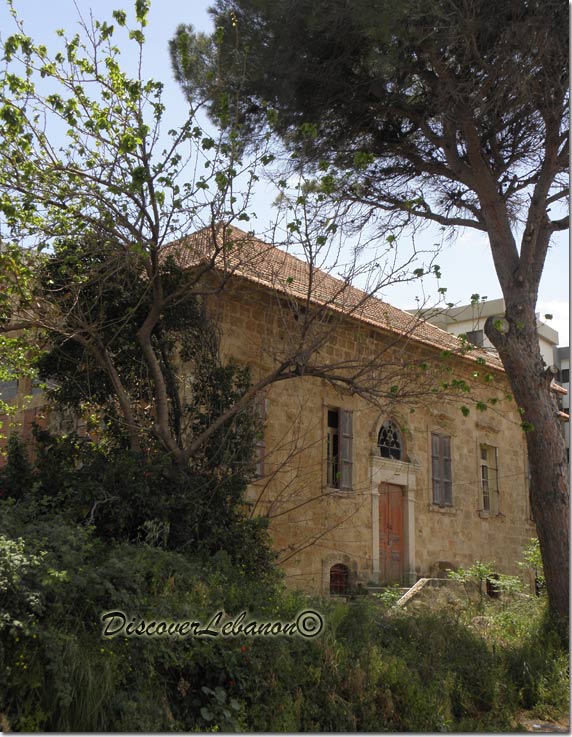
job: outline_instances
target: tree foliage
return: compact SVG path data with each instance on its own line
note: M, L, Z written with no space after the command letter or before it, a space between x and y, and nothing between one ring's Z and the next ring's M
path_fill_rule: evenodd
M478 148L491 185L495 180L511 221L529 210L527 196L543 170L544 184L554 188L553 195L565 196L567 73L567 4L559 0L550 2L478 3L420 2L347 4L326 0L316 3L272 3L261 0L219 0L212 11L217 28L210 44L182 25L170 45L175 73L188 94L208 94L213 118L238 122L252 142L255 132L271 126L297 155L313 161L318 168L332 167L332 176L339 176L334 191L372 208L386 207L403 222L417 216L445 224L472 227L488 232L487 213L479 199L474 156ZM565 221L554 221L552 229L565 227Z
M62 30L62 49L52 55L25 34L23 24L16 18L18 32L4 41L6 65L1 78L0 132L5 140L0 160L1 212L5 227L3 297L0 306L0 332L6 335L28 330L35 343L59 348L41 361L43 376L61 382L57 397L70 405L113 401L132 450L140 451L148 434L182 467L234 416L249 407L258 390L275 381L313 374L356 387L380 400L379 380L361 388L362 365L342 373L318 359L313 366L310 360L335 328L325 316L332 302L345 300L352 278L369 272L369 288L351 308L351 312L393 280L419 277L408 272L409 259L398 262L393 251L386 266L357 267L356 258L334 259L335 218L309 212L306 196L300 196L289 214L286 241L301 244L308 268L307 290L284 302L286 320L302 301L306 306L286 345L270 347L275 359L269 370L218 418L194 423L195 435L186 432L189 396L196 392L195 406L201 406L199 380L208 380L196 367L213 366L214 333L202 330L200 313L209 294L219 294L239 264L244 270L253 254L248 233L236 234L230 225L250 220L250 189L258 178L258 166L269 160L263 145L243 166L239 155L243 145L237 132L227 125L223 141L211 137L197 122L198 95L191 101L188 119L178 128L163 132L162 84L141 78L147 4L138 2L132 28L126 12L115 12L113 22L84 22L81 33L69 38ZM313 306L318 268L326 263L328 269L340 268L343 278L327 304ZM180 242L196 231L201 231L196 258L185 266L166 245ZM125 37L137 56L137 72L131 77L121 66L117 37ZM185 379L194 364L194 387ZM383 356L378 356L371 369L384 365ZM382 251L390 253L392 244L384 241Z
M53 412L51 432L38 433L35 467L29 469L17 441L10 440L8 462L0 481L4 498L28 499L32 515L42 517L61 513L71 524L92 526L99 537L120 542L156 544L179 552L195 546L205 558L224 549L236 566L257 575L269 570L272 557L263 522L250 519L244 493L254 471L254 442L259 429L252 405L253 393L248 369L220 359L218 333L206 313L204 290L195 288L202 275L213 268L208 256L195 270L182 268L161 249L191 229L240 216L238 196L230 196L236 166L231 143L218 146L191 115L179 129L162 134L162 84L143 81L140 72L148 3L136 2L132 29L125 12L114 12L114 24L93 21L70 39L61 31L63 48L52 56L29 38L16 17L18 32L4 41L5 68L0 76L0 128L4 142L0 157L1 211L3 230L0 317L6 379L27 372L43 382ZM121 68L115 37L122 32L137 52L138 70L133 78ZM221 248L215 243L209 255L214 260ZM197 157L204 166L197 174Z
M113 24L94 21L71 39L62 30L63 48L52 56L28 37L17 19L19 32L7 38L4 45L6 65L2 75L0 126L4 141L0 172L3 196L0 207L4 219L2 329L6 335L21 331L19 339L37 345L54 339L61 349L57 362L52 353L44 362L60 380L67 360L68 379L58 396L70 404L108 399L111 390L133 451L142 448L141 432L151 432L174 458L181 454L181 407L172 378L174 334L168 340L169 319L191 293L198 277L167 266L158 254L164 244L216 220L227 221L239 216L241 204L229 193L236 170L231 143L207 153L216 142L199 127L191 109L187 122L163 135L160 125L164 111L161 83L142 80L140 72L148 3L136 4L133 28L127 28L127 13L116 11ZM132 78L120 67L115 36L122 31L134 47L140 71ZM153 423L142 424L141 404L153 396ZM11 350L7 364L15 365L15 350ZM82 370L88 383L77 383ZM204 165L197 174L198 158Z
M522 597L501 612L490 602L479 620L488 623L483 630L469 624L475 618L472 608L440 612L388 613L370 602L308 601L296 595L282 595L264 578L246 576L221 553L208 561L192 552L178 553L148 541L138 544L99 538L93 529L66 519L64 510L42 517L32 513L30 497L17 503L0 499L0 593L3 599L0 626L0 717L5 731L111 732L180 731L318 732L328 730L385 731L510 731L523 708L536 710L536 718L563 715L568 707L567 650L543 622L544 608L537 597ZM215 612L222 609L234 618L244 609L259 621L294 621L298 612L309 607L322 613L327 626L321 636L308 639L300 637L128 637L102 638L101 613L118 608L139 621L209 622Z

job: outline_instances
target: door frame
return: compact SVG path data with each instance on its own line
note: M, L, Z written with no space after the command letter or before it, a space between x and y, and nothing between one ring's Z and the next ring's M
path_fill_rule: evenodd
M372 573L373 579L376 583L380 582L379 500L380 492L379 487L382 482L402 487L403 536L402 584L412 585L417 581L415 543L415 510L416 468L414 464L395 460L382 458L377 454L371 456L372 534Z
M380 538L379 542L380 564L380 582L390 585L395 584L401 585L403 581L404 565L404 517L403 513L404 501L403 488L399 485L383 482L379 483L379 512ZM382 555L383 547L381 538L384 531L381 525L384 505L386 509L386 520L388 524L385 533L388 539L385 545L386 551L390 555L395 551L390 539L391 533L396 531L392 524L395 520L391 513L393 506L392 498L398 500L399 510L399 529L397 530L399 543L398 547L399 557L398 570ZM385 569L382 569L382 563L385 559ZM393 580L394 576L391 574L396 574L397 580Z

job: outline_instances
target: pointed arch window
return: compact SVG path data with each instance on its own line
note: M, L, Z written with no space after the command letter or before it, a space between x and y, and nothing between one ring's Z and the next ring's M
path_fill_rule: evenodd
M397 460L403 460L404 456L404 446L402 434L397 425L391 420L386 420L381 427L378 436L378 445L381 457Z

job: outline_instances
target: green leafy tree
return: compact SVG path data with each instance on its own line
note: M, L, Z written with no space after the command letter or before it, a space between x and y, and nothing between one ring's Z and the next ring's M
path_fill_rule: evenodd
M203 266L192 272L167 268L159 254L162 245L218 220L225 223L244 214L236 196L229 196L237 164L231 143L220 146L198 126L192 109L187 123L161 137L160 125L164 111L161 83L130 76L119 66L119 49L114 40L120 31L127 35L141 67L148 2L137 2L133 28L128 28L128 14L116 10L113 24L95 21L70 39L60 30L64 48L52 56L25 34L22 23L16 19L19 31L4 42L5 68L0 79L0 127L4 142L0 168L3 195L0 204L6 235L2 256L2 334L41 344L44 338L57 336L66 349L89 357L89 367L106 380L105 392L111 388L132 450L142 449L142 433L150 431L175 461L184 464L189 454L183 446L177 400L164 340L157 339L165 313L179 306L225 247L214 241ZM133 371L140 370L143 361L148 392L153 398L153 421L145 423L137 409L142 392L135 389ZM204 173L196 174L197 158L202 159ZM122 372L131 358L135 361L125 377ZM138 296L130 301L131 286Z
M14 12L18 32L6 38L3 46L5 66L0 76L0 133L4 139L0 158L0 209L5 237L2 253L0 333L45 347L51 353L42 364L43 375L66 383L57 396L70 404L106 401L111 397L131 450L140 452L150 434L172 461L183 468L230 419L248 409L259 390L273 382L310 374L360 389L375 400L394 399L399 392L381 391L374 371L385 364L381 355L367 369L360 363L341 375L337 365L311 360L336 327L328 308L343 300L353 278L364 274L352 259L327 304L314 305L315 273L328 257L331 268L343 267L331 259L331 246L337 227L332 218L311 218L302 196L292 212L288 238L302 243L308 264L308 289L283 302L287 318L297 313L290 340L272 348L273 366L217 417L195 424L193 433L185 432L183 363L201 364L196 341L207 336L196 323L198 306L210 294L219 294L239 265L247 270L249 258L261 256L250 245L251 235L235 231L230 225L250 220L249 197L260 164L270 159L263 147L243 166L240 157L242 142L227 125L222 141L205 132L197 122L198 98L192 100L187 121L179 128L163 132L162 84L141 77L148 2L136 2L132 25L126 12L116 10L111 23L94 20L70 39L60 30L62 49L54 54L32 41ZM394 265L370 276L371 289L352 302L351 312L393 280L407 277ZM134 77L121 67L118 38L125 38L137 61ZM185 248L184 238L199 231L193 250ZM213 343L209 337L201 348L208 352ZM182 251L165 247L179 242ZM57 359L50 346L60 350Z
M203 297L212 290L203 279L225 247L215 230L244 215L249 184L245 183L244 201L232 193L239 166L231 142L219 146L197 123L193 109L185 124L162 135L162 84L140 78L148 2L136 2L132 28L126 12L115 11L112 24L94 20L71 39L61 30L62 50L51 56L45 47L34 44L14 12L18 32L6 38L3 46L5 65L0 75L0 128L4 143L0 157L0 210L3 230L0 323L4 351L2 379L22 376L23 371L49 382L48 397L63 419L69 411L91 436L39 433L37 463L29 469L23 448L16 440L10 441L8 462L0 477L3 496L29 499L33 512L41 517L65 509L73 523L94 525L100 537L122 541L159 543L177 551L196 545L205 556L226 549L234 563L249 571L268 571L271 559L265 525L250 519L244 495L254 469L253 451L257 426L251 402L256 393L246 369L220 361L218 334L208 318ZM204 259L193 268L183 268L162 246L208 224ZM135 52L137 74L132 78L120 67L117 35L124 34Z
M212 11L217 31L210 40L182 26L170 44L175 73L186 91L209 96L214 118L240 125L246 142L256 140L263 131L274 130L294 156L294 168L302 162L316 171L315 188L347 206L355 226L370 222L395 229L425 222L448 229L471 228L487 235L507 311L502 319L488 321L484 329L501 357L522 415L530 465L530 498L542 551L551 610L566 619L569 611L569 496L565 447L551 385L553 374L544 364L539 350L535 306L546 256L553 233L568 228L568 217L557 210L568 195L568 4L563 0L521 0L505 3L471 0L460 4L444 0L371 3L363 0L351 4L329 0L290 2L283 0L219 0Z
M540 595L545 586L545 579L543 571L543 564L538 538L532 538L529 544L523 552L523 561L518 563L520 567L531 572L534 576L535 594Z

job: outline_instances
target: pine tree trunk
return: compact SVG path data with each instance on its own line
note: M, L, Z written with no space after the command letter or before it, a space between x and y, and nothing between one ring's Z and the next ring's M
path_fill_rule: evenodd
M568 619L569 601L569 507L568 464L563 430L557 414L558 406L556 396L550 388L552 375L547 371L540 353L533 298L523 300L523 290L518 290L520 294L506 300L506 320L489 318L485 327L486 334L497 349L508 376L517 406L521 408L523 425L526 436L530 478L530 503L539 539L551 612L564 622Z

